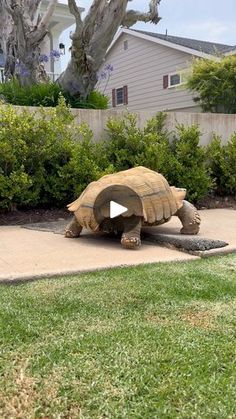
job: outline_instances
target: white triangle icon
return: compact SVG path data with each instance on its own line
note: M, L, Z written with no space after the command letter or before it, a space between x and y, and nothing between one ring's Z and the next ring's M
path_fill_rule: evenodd
M110 201L110 218L114 218L122 214L128 210L127 208L113 201Z

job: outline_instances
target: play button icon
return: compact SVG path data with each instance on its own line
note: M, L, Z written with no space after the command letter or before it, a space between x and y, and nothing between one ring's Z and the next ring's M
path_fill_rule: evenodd
M117 203L118 202L110 201L110 218L112 219L124 213L129 209L125 207L124 206Z
M141 200L135 191L127 186L116 184L111 184L99 192L93 205L93 216L97 223L100 227L100 231L111 232L123 232L125 219L132 217L134 214L133 222L129 222L130 229L135 229L135 223L139 223L139 217L143 217L143 208ZM88 202L87 206L89 207L90 203ZM128 231L126 227L126 232Z

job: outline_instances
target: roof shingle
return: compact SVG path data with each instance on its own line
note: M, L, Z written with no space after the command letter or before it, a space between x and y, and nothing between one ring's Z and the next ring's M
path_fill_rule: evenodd
M193 39L175 36L156 33L146 32L147 31L136 30L132 29L132 31L138 32L143 34L176 44L195 50L208 54L214 55L214 54L227 52L235 49L236 47L236 46L227 45L223 44Z

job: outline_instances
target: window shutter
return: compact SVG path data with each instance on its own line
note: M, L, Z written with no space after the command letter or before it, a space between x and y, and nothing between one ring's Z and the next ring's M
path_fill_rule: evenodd
M127 86L123 86L124 103L124 105L128 105L128 86L126 85Z
M168 88L169 80L169 79L168 75L164 75L163 78L163 89L164 89Z
M115 107L116 107L116 89L112 89L112 106Z

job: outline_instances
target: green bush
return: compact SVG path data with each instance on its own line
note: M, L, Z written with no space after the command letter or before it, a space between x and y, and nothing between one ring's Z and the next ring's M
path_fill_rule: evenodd
M107 109L109 105L109 98L103 94L97 91L92 91L94 92L91 92L87 98L87 99L82 100L82 99L75 96L70 95L69 93L63 92L62 93L65 98L67 103L73 108L95 109Z
M6 102L10 104L22 106L36 106L53 107L57 106L59 100L60 94L60 87L55 83L43 83L35 85L29 86L21 86L18 80L14 79L14 80L4 83L0 83L0 94L2 99Z
M229 113L236 113L236 99L235 95L236 87L236 55L230 55L225 57L220 57L220 60L198 59L199 58L193 60L191 75L189 77L187 81L187 87L192 91L196 92L198 95L194 100L200 104L204 112Z
M208 163L211 170L212 176L214 178L216 186L216 192L220 195L229 195L236 196L236 133L234 133L227 144L223 145L221 142L221 138L215 135L211 143L208 145L207 150Z
M168 133L165 129L165 121L166 115L159 112L156 116L149 120L143 130L137 127L137 119L134 115L128 114L121 119L109 119L107 125L108 138L105 149L105 152L111 165L111 170L117 171L127 169L135 166L142 165L161 173L166 177L169 183L178 187L183 187L187 189L187 195L188 199L195 201L205 196L213 186L213 183L207 169L205 153L205 149L199 145L200 132L197 126L185 127L182 125L178 125L174 134L174 140L171 144Z
M166 115L162 113L159 113L154 117L148 121L144 129L137 128L137 119L136 115L127 113L122 119L117 119L109 118L107 125L107 131L108 137L105 148L105 152L111 165L116 171L123 170L136 166L142 165L161 172L167 176L169 173L170 165L174 164L169 141L168 134L164 128Z
M194 202L204 197L215 188L218 193L236 195L236 173L235 169L236 153L236 132L232 137L227 145L222 145L219 138L215 137L212 142L206 149L199 144L200 132L198 127L194 125L189 127L178 125L172 134L173 138L170 142L169 135L165 128L165 114L159 113L148 121L142 130L137 125L137 119L135 115L127 114L120 119L109 119L107 125L108 139L97 143L93 141L93 133L85 123L78 125L66 103L65 99L61 97L57 106L50 109L41 108L36 114L26 109L21 112L10 105L0 105L0 209L29 208L40 206L63 206L78 196L89 183L103 175L141 165L160 172L166 177L170 184L187 189L187 199Z
M0 208L11 209L17 207L35 207L39 205L50 206L62 206L74 199L88 183L96 179L102 174L96 162L96 145L92 140L92 133L85 124L79 125L75 123L74 118L65 103L64 99L60 99L58 106L49 110L41 109L36 115L28 110L19 113L10 105L6 106L0 105Z
M109 100L108 97L97 91L92 91L86 100L82 100L62 91L60 87L57 83L42 83L30 86L21 86L18 80L14 79L15 80L0 84L0 97L7 103L22 106L33 106L54 107L58 105L60 97L64 96L67 104L74 108L107 109Z
M187 189L187 199L194 202L206 196L209 191L213 189L213 182L208 169L206 158L206 149L199 144L200 138L200 132L198 126L194 125L187 127L181 124L176 126L176 131L174 135L174 140L172 144L173 153L177 162L173 176L175 185L179 187L183 187Z

